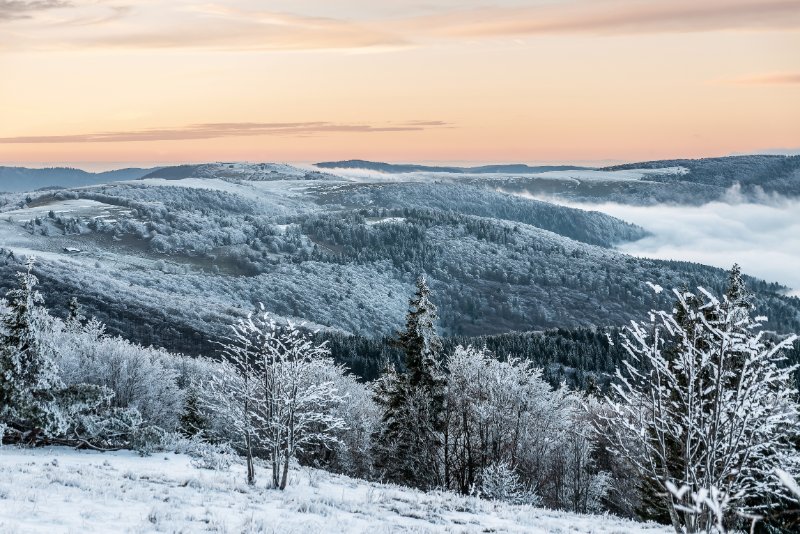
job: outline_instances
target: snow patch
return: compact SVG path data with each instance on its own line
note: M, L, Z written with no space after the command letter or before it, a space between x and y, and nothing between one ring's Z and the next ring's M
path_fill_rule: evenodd
M386 218L371 219L367 219L367 224L370 225L386 224L391 223L398 223L405 222L406 219L403 217L384 217Z

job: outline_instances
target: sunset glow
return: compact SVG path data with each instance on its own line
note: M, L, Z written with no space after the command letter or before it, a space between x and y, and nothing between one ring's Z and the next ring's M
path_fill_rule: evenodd
M107 0L41 1L0 1L0 162L172 161L311 161L352 158L404 161L565 161L636 160L798 150L800 146L800 1L762 0L651 1L637 0L435 0L431 2L294 0L205 2L141 0L130 5Z

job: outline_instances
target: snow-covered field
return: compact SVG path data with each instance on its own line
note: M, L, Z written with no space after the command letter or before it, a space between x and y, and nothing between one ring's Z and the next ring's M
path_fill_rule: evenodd
M394 182L469 181L481 181L504 180L511 178L558 180L576 182L623 182L644 180L651 175L682 175L687 173L688 169L681 167L666 167L653 169L642 168L638 169L612 170L582 169L547 171L528 173L501 172L497 173L472 173L466 172L460 173L425 171L419 171L399 173L390 173L367 169L347 168L325 169L325 172L349 181L369 183ZM306 166L310 169L317 169L312 166Z
M244 483L243 468L234 465L228 472L196 469L188 456L164 452L143 458L132 452L99 453L60 448L23 449L8 447L0 449L0 533L155 532L272 532L309 534L319 532L448 532L651 533L668 532L667 527L631 522L609 516L578 515L523 506L513 506L445 493L426 493L353 479L303 467L292 470L290 484L284 492L267 489L268 471L260 468L258 484L251 488Z
M73 200L61 200L4 212L2 218L16 223L23 222L39 217L44 218L51 211L56 215L88 219L102 219L108 222L112 222L120 218L130 217L131 210L88 199L75 199Z

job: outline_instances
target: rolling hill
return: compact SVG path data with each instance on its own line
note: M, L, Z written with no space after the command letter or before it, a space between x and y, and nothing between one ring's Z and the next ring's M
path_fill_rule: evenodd
M209 164L153 173L141 179L74 189L5 196L0 209L0 279L5 290L25 256L34 254L49 306L61 311L73 295L114 332L141 342L192 354L216 350L213 342L226 335L228 324L261 303L278 318L305 321L324 330L378 337L390 334L401 324L415 276L426 273L433 288L444 334L475 336L563 327L616 326L642 316L655 305L669 306L669 296L654 296L646 280L668 287L704 285L719 293L725 283L725 271L701 265L634 258L615 251L613 245L641 238L644 230L606 215L522 198L474 183L358 181L283 165ZM778 331L800 330L800 300L783 296L784 287L751 279L760 311L770 315L770 327Z

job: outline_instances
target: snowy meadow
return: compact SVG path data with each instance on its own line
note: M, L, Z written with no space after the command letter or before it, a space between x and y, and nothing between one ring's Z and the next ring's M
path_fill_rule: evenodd
M264 479L249 487L244 481L244 466L237 464L225 470L198 469L186 454L164 453L143 457L131 452L98 453L62 448L17 449L6 446L0 450L0 531L7 533L149 532L284 533L394 532L437 533L509 532L514 533L664 533L670 530L656 524L643 524L610 516L581 515L492 501L445 492L425 492L350 478L311 468L293 467L286 491L272 490Z

